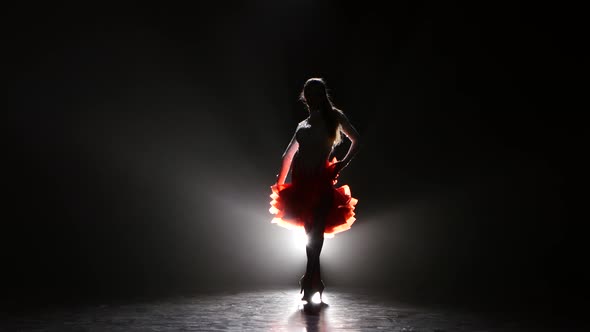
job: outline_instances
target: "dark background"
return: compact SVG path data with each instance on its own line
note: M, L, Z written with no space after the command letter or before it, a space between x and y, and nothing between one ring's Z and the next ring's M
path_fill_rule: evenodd
M290 232L270 224L269 195L284 150L298 122L307 116L297 96L307 78L324 77L335 102L347 115L362 137L362 150L340 177L358 199L356 222L351 230L326 241L322 256L325 282L329 286L375 289L403 301L502 310L571 312L582 297L584 250L565 199L565 186L579 133L572 126L575 109L567 105L575 72L574 58L578 27L574 9L518 2L359 2L348 4L331 1L260 1L176 7L172 6L11 8L5 12L5 52L12 79L8 92L8 147L5 152L7 208L2 227L2 304L13 307L224 290L296 285L305 263L304 250L293 245ZM345 153L348 141L337 149L340 157Z

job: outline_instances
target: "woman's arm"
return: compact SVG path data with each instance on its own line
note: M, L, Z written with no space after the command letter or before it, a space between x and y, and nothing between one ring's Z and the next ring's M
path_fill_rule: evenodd
M282 157L282 163L280 171L277 177L277 184L284 184L286 178L290 169L293 158L298 149L299 145L296 139L296 135L297 131L296 131Z
M350 123L347 117L343 113L339 113L338 119L341 127L341 131L351 140L351 144L347 153L343 159L336 164L336 173L340 172L344 168L346 167L359 150L360 146L360 137L358 133L355 129Z

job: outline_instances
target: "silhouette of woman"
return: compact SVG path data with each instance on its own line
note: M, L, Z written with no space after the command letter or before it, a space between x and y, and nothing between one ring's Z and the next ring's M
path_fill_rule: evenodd
M303 295L302 299L310 303L313 295L318 291L321 298L324 287L320 271L320 255L325 237L332 237L337 233L348 230L354 221L354 210L357 200L351 197L350 188L346 185L336 188L336 179L342 169L346 167L358 150L359 146L359 135L342 112L334 107L328 95L325 83L321 78L312 78L306 81L300 97L309 112L309 117L298 124L296 131L282 157L282 165L275 184L271 187L272 191L270 212L275 215L272 222L289 229L303 228L308 238L306 248L307 260L306 271L299 281ZM329 159L334 147L341 142L341 131L350 139L351 144L345 157L339 161ZM291 183L284 182L291 169Z

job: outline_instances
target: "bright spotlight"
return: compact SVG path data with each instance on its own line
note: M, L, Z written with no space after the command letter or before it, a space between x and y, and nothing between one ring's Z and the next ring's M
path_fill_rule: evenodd
M297 248L304 248L306 247L308 242L308 238L305 232L303 231L295 231L294 234L294 241Z
M321 299L320 294L321 293L317 292L312 296L311 302L312 300L312 303L314 303L318 304L322 302Z

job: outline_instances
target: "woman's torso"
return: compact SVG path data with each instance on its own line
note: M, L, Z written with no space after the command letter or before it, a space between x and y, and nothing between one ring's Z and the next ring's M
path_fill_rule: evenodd
M329 132L326 127L326 123L319 117L312 119L310 117L299 124L296 134L296 139L299 145L299 147L293 161L293 170L298 173L304 175L304 174L311 175L317 174L323 171L326 167L327 162L332 150L334 138Z

